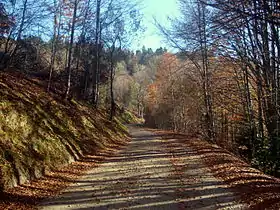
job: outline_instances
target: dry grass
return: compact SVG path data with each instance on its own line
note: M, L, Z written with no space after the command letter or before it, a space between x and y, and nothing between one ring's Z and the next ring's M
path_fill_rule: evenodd
M109 122L107 114L76 101L64 101L59 94L45 92L45 83L35 78L33 79L20 73L10 73L0 72L0 169L1 175L0 180L1 187L5 189L12 187L16 184L20 184L20 186L14 189L4 191L0 197L1 206L5 209L18 209L22 207L13 208L14 205L22 204L24 209L28 208L29 204L32 207L38 199L56 192L68 183L67 180L79 175L91 167L96 165L97 155L101 151L106 151L110 148L115 148L126 143L128 139L126 128L116 118L113 122ZM33 181L31 185L25 183L27 181L36 179L43 174L46 174L42 180ZM79 161L71 164L68 169L68 164L74 161ZM70 168L72 173L66 173Z

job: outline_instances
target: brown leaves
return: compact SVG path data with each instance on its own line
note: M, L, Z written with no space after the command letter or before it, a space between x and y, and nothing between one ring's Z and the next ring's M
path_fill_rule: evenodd
M223 180L228 184L234 188L241 196L242 201L249 204L251 209L280 209L280 180L270 176L264 174L258 170L250 167L250 165L246 163L232 154L221 148L219 148L204 141L187 141L186 144L195 148L198 154L200 154L202 158L214 175L219 178Z
M161 135L167 139L178 138L181 143L182 148L191 148L197 157L205 163L214 176L222 180L234 189L240 196L242 202L249 204L251 209L280 209L280 179L266 175L260 171L251 167L250 165L231 153L215 145L209 143L200 139L193 138L189 136L173 133L169 131L162 131L152 130ZM173 157L171 161L174 165L178 164L178 159ZM198 181L200 177L195 177L193 182ZM171 150L172 146L171 144L166 147ZM179 171L183 168L177 167Z

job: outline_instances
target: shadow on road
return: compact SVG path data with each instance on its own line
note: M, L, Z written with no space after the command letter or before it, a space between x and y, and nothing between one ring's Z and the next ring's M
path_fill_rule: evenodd
M70 187L59 197L46 200L40 205L45 209L132 209L214 209L230 207L234 209L241 209L241 206L236 202L237 198L233 190L229 189L227 185L215 178L211 174L201 162L201 157L190 149L182 147L182 143L170 136L157 135L147 131L138 127L130 127L131 132L133 139L127 148L118 154L107 158L100 167L96 168L80 179Z
M178 140L175 144L188 148L193 148L199 159L203 161L211 171L214 176L222 180L229 185L239 194L243 201L249 204L250 209L280 209L280 180L274 177L266 175L258 170L254 169L250 165L231 153L217 146L198 139L192 138L186 135L168 133L164 135L164 132L157 132L166 140L174 138Z

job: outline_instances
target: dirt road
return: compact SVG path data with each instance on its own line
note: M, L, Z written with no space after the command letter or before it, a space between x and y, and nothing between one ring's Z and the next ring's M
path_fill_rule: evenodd
M203 164L197 155L189 148L183 148L181 144L175 139L163 139L159 136L142 128L135 126L129 126L130 132L133 138L129 145L121 152L108 159L99 167L95 168L82 177L74 184L62 192L60 196L46 200L40 204L39 208L44 210L73 209L246 209L246 206L238 203L239 197L225 184L221 181L215 178Z

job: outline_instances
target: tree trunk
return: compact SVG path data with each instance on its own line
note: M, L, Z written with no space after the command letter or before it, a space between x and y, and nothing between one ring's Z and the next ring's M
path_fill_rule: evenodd
M58 24L57 17L57 11L54 12L54 30L52 44L52 50L51 61L49 69L49 77L48 81L47 92L51 91L50 90L51 83L53 71L54 69L55 58L57 49L57 38L58 38L60 34L60 30L61 12L61 7L60 9L59 7L59 11L60 19L59 17L59 22ZM56 0L54 0L54 5L56 11L57 4ZM60 5L58 6L60 7Z
M212 97L210 91L211 90L210 83L210 76L209 65L207 43L206 26L205 9L205 5L204 5L200 2L198 2L198 12L199 18L198 16L199 26L199 31L200 47L202 59L203 89L204 93L204 97L206 112L206 120L207 138L211 141L213 142L215 137L214 128L213 110L212 107Z
M99 78L100 68L99 70L100 64L100 43L100 10L101 0L96 0L97 5L96 8L96 24L95 43L96 52L95 57L95 70L93 73L93 103L97 108L98 100L98 92Z
M111 61L110 62L110 93L111 103L110 116L110 120L112 120L115 115L116 108L116 104L114 98L113 84L114 76L114 62L113 60L114 46L110 56Z
M75 24L76 20L77 8L78 4L78 0L75 0L74 5L74 10L72 22L71 31L71 35L69 48L68 57L67 71L68 73L67 84L67 88L65 92L64 99L66 99L68 98L71 86L71 68L72 54L74 38Z
M25 19L27 7L27 4L28 0L25 0L23 5L23 9L21 21L19 28L19 29L16 40L15 46L9 57L9 61L8 59L7 63L12 59L13 59L14 54L15 55L18 48L19 41L21 40L21 37L23 29L25 23Z

